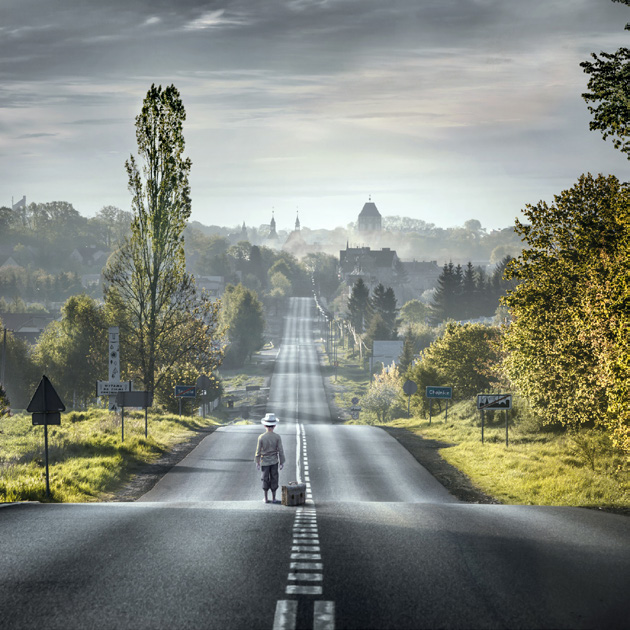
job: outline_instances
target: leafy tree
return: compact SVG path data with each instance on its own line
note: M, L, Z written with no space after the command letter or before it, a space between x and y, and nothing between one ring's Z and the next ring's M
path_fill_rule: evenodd
M498 328L493 328L478 324L457 324L452 322L447 324L443 335L435 340L423 354L417 376L415 368L412 372L412 380L417 380L413 376L421 377L423 370L432 369L432 374L439 378L439 383L427 383L427 385L453 386L453 398L457 400L472 398L479 393L486 392L496 386L498 369L501 359L499 346L500 332Z
M11 403L13 409L25 409L32 397L41 374L33 361L29 345L21 339L13 335L12 331L7 331L6 355L5 360L5 380L3 384L6 394ZM0 319L0 332L4 329ZM4 342L0 336L0 345Z
M62 319L48 326L40 338L34 352L34 360L42 372L54 378L57 390L67 406L75 406L73 402L86 406L95 395L95 381L106 379L108 371L107 333L108 325L105 309L94 300L86 295L69 297L62 308Z
M110 307L116 314L121 327L121 335L129 349L129 370L147 390L153 391L171 366L193 353L199 356L214 356L212 343L217 324L217 310L204 295L197 294L193 278L186 272L183 244L183 232L191 211L189 176L191 161L183 155L185 144L182 130L186 115L179 93L173 84L165 89L152 85L143 103L142 111L136 118L136 138L143 165L140 169L133 155L126 163L132 200L133 219L130 236L110 259L104 276L107 282L106 298Z
M348 300L347 305L349 316L349 322L357 333L362 334L370 317L371 311L369 289L365 284L363 279L359 278L353 286L350 297Z
M414 299L406 302L400 310L400 318L404 325L405 324L425 323L431 312L428 306L418 300Z
M392 415L395 411L395 405L400 399L402 389L398 367L394 366L392 367L384 367L380 374L376 374L366 393L361 400L361 404L364 410L372 412L376 414L378 422L386 422L388 415Z
M627 404L630 346L628 337L630 281L630 190L613 176L589 176L583 174L574 187L555 196L553 204L528 205L524 212L531 224L517 223L516 229L528 246L519 258L511 262L507 271L508 277L518 280L519 284L503 301L512 311L513 320L505 334L504 345L507 354L505 365L509 377L539 416L548 424L576 425L593 422L605 425L619 445L628 449L630 417Z
M581 95L585 101L594 105L588 105L589 112L593 115L593 119L590 123L590 129L600 131L604 139L611 137L614 147L622 151L630 160L630 109L628 104L630 100L630 49L623 47L612 53L601 52L599 56L594 53L590 54L594 61L585 61L580 64L585 73L589 75L588 87L589 91ZM630 5L630 0L612 0L618 2ZM626 24L626 30L630 30L630 24Z
M303 259L303 263L306 268L312 275L316 289L322 296L328 300L332 299L338 290L340 285L340 281L338 275L338 269L339 263L337 258L319 251L318 253L310 253Z
M255 292L240 284L236 286L228 285L222 299L221 323L226 331L229 342L225 362L231 365L241 366L251 354L261 348L264 342L263 333L265 324L262 304Z
M5 391L1 383L0 384L0 417L7 415L9 415L10 411L10 402L8 396Z
M376 313L371 317L369 326L365 334L364 340L367 347L371 349L374 341L386 341L391 340L391 331L388 325L379 313Z

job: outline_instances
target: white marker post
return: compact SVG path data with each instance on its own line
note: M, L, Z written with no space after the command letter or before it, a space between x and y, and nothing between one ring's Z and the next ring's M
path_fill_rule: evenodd
M120 383L120 365L119 342L119 327L109 327L109 383ZM109 395L109 410L116 412L118 411L118 406L116 400L116 395Z

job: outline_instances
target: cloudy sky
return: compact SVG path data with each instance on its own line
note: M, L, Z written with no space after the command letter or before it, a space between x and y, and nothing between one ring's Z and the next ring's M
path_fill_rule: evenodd
M354 220L370 194L383 215L405 215L448 227L476 218L487 228L509 227L526 203L535 203L571 186L583 171L612 173L627 179L628 161L597 133L588 131L589 115L581 96L587 81L578 63L594 52L628 46L630 9L605 0L216 0L0 0L0 206L27 195L27 201L69 200L83 215L92 216L105 204L130 209L124 161L135 150L134 119L151 84L176 84L188 113L184 132L192 167L193 219L206 224L257 226L268 221L274 208L279 229L291 228L298 208L303 226L332 228Z

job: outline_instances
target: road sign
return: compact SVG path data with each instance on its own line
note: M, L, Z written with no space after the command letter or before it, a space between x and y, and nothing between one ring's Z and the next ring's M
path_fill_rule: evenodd
M359 417L359 412L351 412L351 418L355 420L357 420Z
M196 398L196 386L179 385L175 385L175 396L182 398Z
M65 406L58 395L49 379L45 376L43 376L26 410L31 413L45 414L53 412L55 413L65 411Z
M132 389L132 381L115 382L107 381L97 381L97 397L104 396L111 396L115 397L118 393L125 392L130 392Z
M358 397L354 397L351 399L352 405L357 405L359 403L359 399Z
M44 374L26 410L32 413L32 421L34 426L44 425L45 451L45 461L46 495L50 498L49 456L48 458L48 425L60 425L60 412L65 411L65 406L58 395L49 379Z
M418 387L416 383L408 379L405 383L404 382L403 389L404 393L408 396L410 396L417 392Z
M483 394L477 396L477 408L480 410L509 410L512 406L512 394Z
M357 413L361 411L361 407L356 405L354 405L350 407L351 412L357 412Z
M426 397L429 398L448 399L452 398L452 387L426 386Z
M146 408L152 406L153 400L153 396L151 392L145 391L121 391L116 396L116 401L119 407L125 407Z
M205 374L201 374L198 378L196 382L196 388L202 392L206 392L202 395L207 396L209 391L212 389L212 382L210 378Z

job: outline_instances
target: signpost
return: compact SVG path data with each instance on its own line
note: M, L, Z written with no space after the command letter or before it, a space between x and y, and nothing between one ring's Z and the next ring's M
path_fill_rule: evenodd
M116 396L116 400L117 406L121 408L121 413L122 441L124 441L124 411L125 407L143 408L145 411L145 438L148 437L148 407L152 406L153 400L153 396L151 392L145 391L121 391Z
M410 399L413 394L417 392L418 387L416 383L408 379L403 385L403 389L404 393L408 396L408 419L410 416Z
M109 365L109 383L120 383L120 364L119 341L119 327L109 327L109 342L108 349L109 355L108 359ZM109 410L116 412L118 409L116 403L116 395L114 394L109 396Z
M205 419L206 412L206 405L208 401L209 393L208 393L212 388L212 382L208 376L202 373L197 379L196 384L196 388L199 392L202 397L202 414Z
M182 398L196 398L196 386L179 385L175 385L175 396L179 401L179 415L182 416Z
M496 411L505 410L505 415L506 447L509 445L508 430L508 411L512 406L512 394L481 394L477 396L477 407L481 413L481 440L484 444L484 411L489 410Z
M66 410L65 406L58 395L49 379L44 374L27 408L28 412L32 413L32 420L33 426L44 425L45 448L46 490L46 496L50 497L49 469L48 446L48 425L61 425L60 413Z
M426 396L429 400L429 412L430 410L429 424L431 424L432 414L432 399L436 398L439 399L446 399L446 405L445 422L447 421L448 411L448 400L452 398L452 387L430 386L426 386Z
M362 407L358 406L359 400L359 398L355 396L351 400L352 405L350 409L351 418L355 420L359 419L359 411L360 413Z

